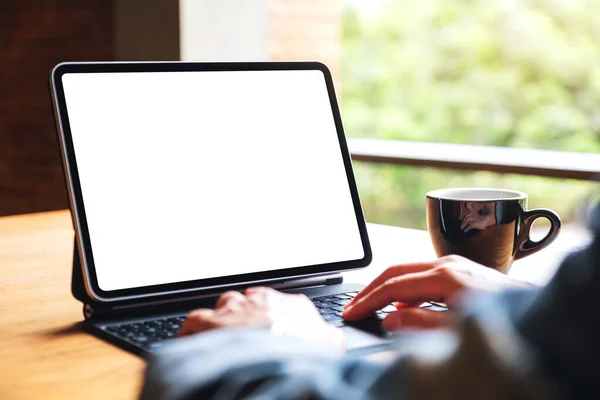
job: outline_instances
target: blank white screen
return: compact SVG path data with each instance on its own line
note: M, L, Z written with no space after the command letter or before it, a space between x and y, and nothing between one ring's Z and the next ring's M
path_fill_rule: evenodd
M364 254L324 77L320 71L286 71L91 73L64 74L62 80L99 287L106 291L272 270L363 258Z

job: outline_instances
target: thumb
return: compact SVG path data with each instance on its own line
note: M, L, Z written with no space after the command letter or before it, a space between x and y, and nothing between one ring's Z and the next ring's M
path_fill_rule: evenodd
M382 322L384 328L389 331L402 330L400 329L407 328L430 329L444 327L450 325L453 320L454 315L450 312L431 311L429 310L418 308L402 308L388 315Z

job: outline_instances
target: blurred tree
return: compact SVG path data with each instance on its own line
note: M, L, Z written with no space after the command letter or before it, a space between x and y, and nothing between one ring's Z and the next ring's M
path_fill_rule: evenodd
M534 148L586 152L600 152L600 67L600 0L373 0L366 2L348 1L343 14L342 50L342 108L348 136ZM376 168L360 166L358 173L368 217L381 222L424 227L423 195L429 189L447 186L496 186L511 187L529 192L532 198L547 199L546 207L554 207L564 216L571 215L575 205L591 184L537 178L505 177L489 174L450 174L434 170L390 167Z

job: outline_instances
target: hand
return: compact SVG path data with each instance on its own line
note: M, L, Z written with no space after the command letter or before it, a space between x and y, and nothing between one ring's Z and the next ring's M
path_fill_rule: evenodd
M531 287L531 284L511 278L497 271L456 255L451 255L429 262L391 266L363 290L345 307L344 318L348 320L359 320L394 302L403 302L397 306L398 310L389 314L383 321L383 326L388 330L396 330L403 327L434 328L450 324L453 319L453 312L440 312L417 308L422 303L428 301L446 302L450 308L457 305L459 294L465 289L489 291L500 291L508 288L521 287Z
M345 347L344 337L342 331L326 323L310 300L305 295L297 295L285 294L266 287L248 288L244 294L234 291L229 291L220 296L214 310L208 309L198 309L191 312L180 329L179 337L221 328L250 327L270 327L274 333L284 334L310 340L320 341L341 349Z

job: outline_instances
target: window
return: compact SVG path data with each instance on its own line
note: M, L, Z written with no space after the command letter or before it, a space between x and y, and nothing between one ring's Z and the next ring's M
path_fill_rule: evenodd
M344 0L341 22L341 102L346 132L349 137L428 142L437 142L595 153L600 153L600 26L600 2L564 0L513 1L501 0L375 0L368 2L357 0ZM356 163L356 173L368 221L425 229L424 194L431 189L454 186L505 187L524 191L530 195L529 206L552 208L567 222L579 219L579 204L599 186L592 182L478 171L462 172L437 168L405 167Z

